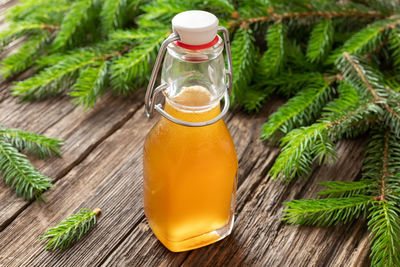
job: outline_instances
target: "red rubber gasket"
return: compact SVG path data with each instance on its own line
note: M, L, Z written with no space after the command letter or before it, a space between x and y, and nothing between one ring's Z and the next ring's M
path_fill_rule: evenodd
M209 48L216 44L218 42L219 38L219 37L217 34L216 37L210 42L205 44L199 45L190 45L183 43L179 41L176 41L176 44L181 47L187 49L193 50L197 50Z

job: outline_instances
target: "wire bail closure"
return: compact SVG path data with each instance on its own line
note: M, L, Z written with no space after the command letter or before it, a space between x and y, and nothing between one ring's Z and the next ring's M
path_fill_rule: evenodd
M159 93L167 88L169 84L161 84L154 89L154 87L157 77L159 71L168 45L175 41L179 41L180 39L179 35L175 32L170 35L166 40L164 40L161 46L155 62L146 92L145 99L145 111L148 118L152 118L155 109L164 117L169 120L177 124L190 127L200 127L210 125L215 123L221 119L227 112L229 108L229 95L232 89L232 60L230 47L229 34L228 30L222 26L218 26L217 30L223 32L225 49L227 57L228 65L228 70L225 69L225 73L228 79L227 90L224 95L224 106L220 114L214 118L206 121L200 122L189 122L178 119L174 117L168 113L163 109L161 104L155 104L156 97Z

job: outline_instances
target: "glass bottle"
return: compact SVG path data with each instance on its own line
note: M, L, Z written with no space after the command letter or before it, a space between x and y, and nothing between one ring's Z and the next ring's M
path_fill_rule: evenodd
M225 28L218 26L218 20L213 14L203 11L186 11L175 16L172 21L173 32L164 42L157 57L146 95L146 113L150 118L154 109L161 113L161 117L147 135L144 146L143 168L144 176L144 209L150 227L159 240L171 251L183 251L198 248L215 242L229 235L233 226L238 163L233 141L225 124L221 118L227 112L229 104L229 91L232 83L229 35ZM153 90L154 85L165 49L167 50L162 68L161 85ZM226 53L228 57L228 70L226 70L223 54L224 42L217 34L217 30L222 30L224 34ZM157 96L161 91L165 97L164 110L161 104L156 104ZM224 107L221 113L220 102L224 98Z

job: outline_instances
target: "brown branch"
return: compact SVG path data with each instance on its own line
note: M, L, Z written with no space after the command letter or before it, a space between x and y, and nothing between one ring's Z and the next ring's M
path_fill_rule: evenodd
M41 27L46 30L50 32L52 32L60 29L60 27L56 25L42 24Z
M381 192L379 198L380 201L385 201L386 184L386 180L388 173L387 174L388 166L388 159L389 141L389 137L390 131L388 130L386 130L384 137L384 145L383 164L382 168L381 185Z
M400 115L397 113L390 107L385 103L382 101L381 97L379 97L375 90L369 82L368 80L362 72L359 67L350 56L347 52L344 52L343 54L353 67L354 68L361 79L366 85L373 96L374 97L374 101L379 103L390 113L394 116L400 119Z
M362 72L359 67L350 56L348 52L344 52L343 54L353 67L356 71L361 79L367 86L369 90L374 97L375 101L379 101L380 99L375 90L369 82L368 80Z
M355 114L355 110L354 112L352 112L346 116L342 118L335 121L331 122L328 123L328 128L329 128L336 125L340 124L344 121L348 119L354 115ZM374 104L374 101L366 103L362 109L366 109L369 105Z
M367 18L383 18L388 17L381 13L374 11L362 12L357 10L353 10L349 12L320 11L316 11L298 12L278 14L273 12L272 8L271 10L268 10L269 16L265 16L252 18L245 20L230 21L230 26L233 27L240 25L245 22L250 24L252 23L274 21L281 21L286 19L297 18L317 17L333 18L331 17L338 18L350 17ZM240 15L236 12L231 16L236 19L240 18Z
M112 57L119 55L117 56L119 56L127 52L134 47L132 46L125 46L122 50L118 50L111 53L107 54L102 57L102 60L105 61Z

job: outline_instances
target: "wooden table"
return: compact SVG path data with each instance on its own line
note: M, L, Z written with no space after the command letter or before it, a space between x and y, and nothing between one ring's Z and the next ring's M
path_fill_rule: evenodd
M328 228L290 226L281 222L283 202L300 198L315 197L320 188L316 183L327 180L353 180L358 178L366 140L341 141L337 146L340 157L334 166L315 166L307 179L297 180L288 185L268 179L267 173L279 153L279 149L268 145L259 140L261 126L271 112L275 110L283 103L283 99L273 98L268 101L264 110L257 114L249 115L239 112L232 112L225 120L228 125L236 146L240 166L235 223L233 233L222 241L197 250L179 253L169 252L155 237L147 225L142 206L142 148L145 136L157 119L145 119L143 104L143 91L138 91L132 97L118 98L107 95L91 110L85 111L72 105L67 96L59 96L44 101L17 103L17 99L9 95L10 83L2 81L0 89L0 123L7 127L18 128L64 139L63 157L44 161L34 160L34 165L45 174L53 178L55 187L44 193L47 202L26 202L14 194L4 183L0 183L0 266L165 266L357 266L368 265L369 243L365 222L359 221L351 224ZM54 252L44 251L44 243L38 240L47 228L55 225L80 208L102 208L102 213L95 228L77 244L64 252Z

